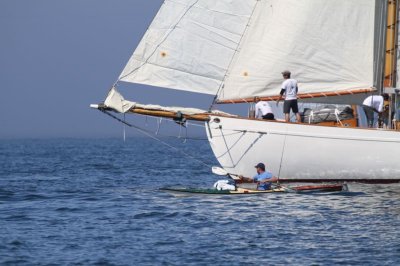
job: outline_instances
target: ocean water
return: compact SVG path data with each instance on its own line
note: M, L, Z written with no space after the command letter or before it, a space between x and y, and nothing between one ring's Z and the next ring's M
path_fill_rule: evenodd
M260 195L175 197L157 188L176 185L198 187L210 187L219 177L212 175L210 169L197 161L189 159L153 140L138 138L129 138L125 143L119 139L100 139L0 140L0 265L289 265L400 265L400 185L372 185L350 184L350 192L323 194L277 194ZM206 141L190 141L185 144L178 140L166 140L210 165L218 165Z

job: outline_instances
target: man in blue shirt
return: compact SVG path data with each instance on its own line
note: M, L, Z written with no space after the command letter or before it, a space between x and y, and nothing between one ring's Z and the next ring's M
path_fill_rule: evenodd
M257 171L257 175L256 175L252 178L242 177L244 176L239 176L242 181L247 182L255 182L258 184L257 187L258 190L270 190L272 182L276 182L278 179L274 177L272 173L266 171L265 169L265 165L262 163L258 163L255 167Z

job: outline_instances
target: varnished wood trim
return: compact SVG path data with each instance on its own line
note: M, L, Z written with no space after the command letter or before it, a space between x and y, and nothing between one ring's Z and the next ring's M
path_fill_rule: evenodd
M341 91L326 92L312 93L301 93L297 95L298 99L304 99L317 98L326 97L341 96L357 94L374 92L376 90L373 88L368 88L364 89L351 90ZM229 100L218 100L217 103L220 104L246 103L250 103L254 102L254 97L250 97L252 98L235 99ZM261 100L266 101L275 101L279 99L279 95L274 95L276 96L268 96L260 97Z

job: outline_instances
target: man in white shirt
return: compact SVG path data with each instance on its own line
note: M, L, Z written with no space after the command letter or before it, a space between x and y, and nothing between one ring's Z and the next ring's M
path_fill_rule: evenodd
M285 79L283 83L282 84L281 89L280 96L277 102L278 106L279 102L283 97L284 94L285 96L283 111L285 116L286 123L290 121L290 109L296 116L296 120L299 124L301 122L301 118L299 113L298 112L297 93L298 91L297 80L293 79L290 78L292 72L288 71L283 71L282 74L284 79Z
M269 103L264 101L261 101L259 97L255 97L254 100L256 102L255 109L255 118L261 119L271 120L275 120L273 112L271 107Z
M381 115L383 111L384 103L385 100L388 100L388 94L382 94L380 95L372 95L366 98L364 101L362 106L366 115L368 123L368 127L372 128L375 125L377 125L378 119L375 121L375 114L373 113L378 113L376 114Z

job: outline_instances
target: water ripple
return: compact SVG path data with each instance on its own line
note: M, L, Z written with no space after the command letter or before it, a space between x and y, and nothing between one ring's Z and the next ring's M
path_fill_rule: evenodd
M210 170L185 159L151 141L130 139L125 144L119 140L33 140L0 142L0 186L0 264L9 265L183 265L330 265L334 264L357 265L400 265L400 202L399 185L370 185L350 184L350 192L323 194L275 194L267 195L178 197L159 191L159 187L172 186L210 187L218 178L210 174ZM174 145L179 146L210 164L217 164L206 142L196 142L185 145L177 141Z

